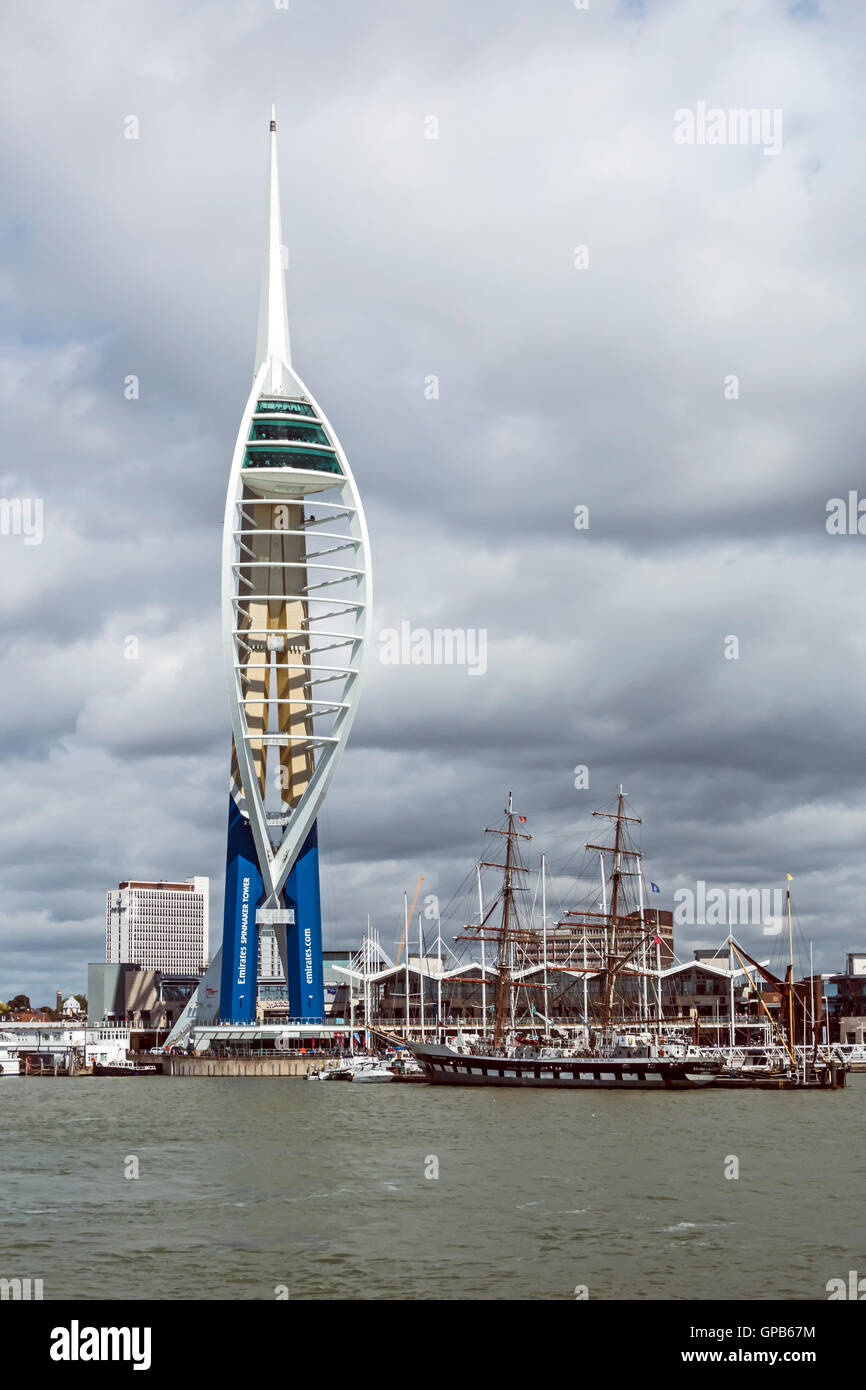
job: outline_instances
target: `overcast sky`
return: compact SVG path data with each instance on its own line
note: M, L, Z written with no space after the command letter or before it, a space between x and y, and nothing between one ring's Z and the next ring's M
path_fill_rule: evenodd
M488 669L382 665L375 647L359 715L321 819L326 946L356 943L369 913L389 946L418 874L445 905L468 871L509 790L555 873L596 830L590 814L625 784L663 907L694 884L776 887L792 872L798 921L821 969L841 969L845 949L864 949L864 536L827 534L827 500L864 492L863 8L846 0L592 0L585 11L566 0L288 0L5 2L0 27L0 385L3 425L0 498L43 500L43 542L0 534L0 998L24 989L41 1002L86 985L86 962L104 957L104 893L123 878L213 877L213 936L220 935L230 729L219 647L220 528L235 432L250 387L263 245L268 115L277 104L293 360L340 433L368 512L376 594L375 625L485 630ZM675 113L700 107L781 112L781 144L677 144ZM681 956L725 933L695 926L677 938ZM139 377L140 399L125 399L127 376ZM574 529L578 505L589 507L589 529ZM589 788L574 788L576 766L588 767Z

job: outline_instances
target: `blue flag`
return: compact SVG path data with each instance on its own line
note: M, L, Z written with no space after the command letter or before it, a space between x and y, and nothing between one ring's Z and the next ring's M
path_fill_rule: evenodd
M651 888L652 892L656 893L660 893L660 887L655 883L651 881Z

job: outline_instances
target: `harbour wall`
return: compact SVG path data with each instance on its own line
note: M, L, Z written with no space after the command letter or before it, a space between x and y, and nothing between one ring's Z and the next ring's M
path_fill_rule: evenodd
M166 1058L166 1074L173 1076L196 1077L304 1077L311 1071L319 1071L330 1063L324 1059L314 1061L301 1057L277 1057L271 1056L249 1057L201 1057L181 1055L172 1055Z

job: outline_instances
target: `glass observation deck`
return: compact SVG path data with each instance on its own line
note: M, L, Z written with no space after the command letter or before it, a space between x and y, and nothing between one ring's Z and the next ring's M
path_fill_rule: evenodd
M312 452L301 444L265 442L259 445L248 444L245 454L243 467L265 469L291 468L331 473L342 477L342 472L335 453L331 449Z
M315 417L315 412L309 404L302 402L278 399L261 399L257 402L255 414L270 413L311 416Z
M323 429L317 424L309 424L297 422L285 422L273 419L253 419L249 440L254 441L300 442L311 444L329 445L329 441Z

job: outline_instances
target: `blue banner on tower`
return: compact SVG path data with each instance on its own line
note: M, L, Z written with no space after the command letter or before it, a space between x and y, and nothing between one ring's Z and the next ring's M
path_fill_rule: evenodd
M230 796L225 887L220 1015L222 1022L247 1022L255 1020L257 1000L258 942L256 911L262 896L262 879L258 868L255 844L248 820L240 814L234 800Z
M287 906L295 908L295 923L287 930L288 992L292 1017L305 1021L324 1018L324 998L322 956L322 934L318 855L317 823L314 823L288 877L284 892Z

